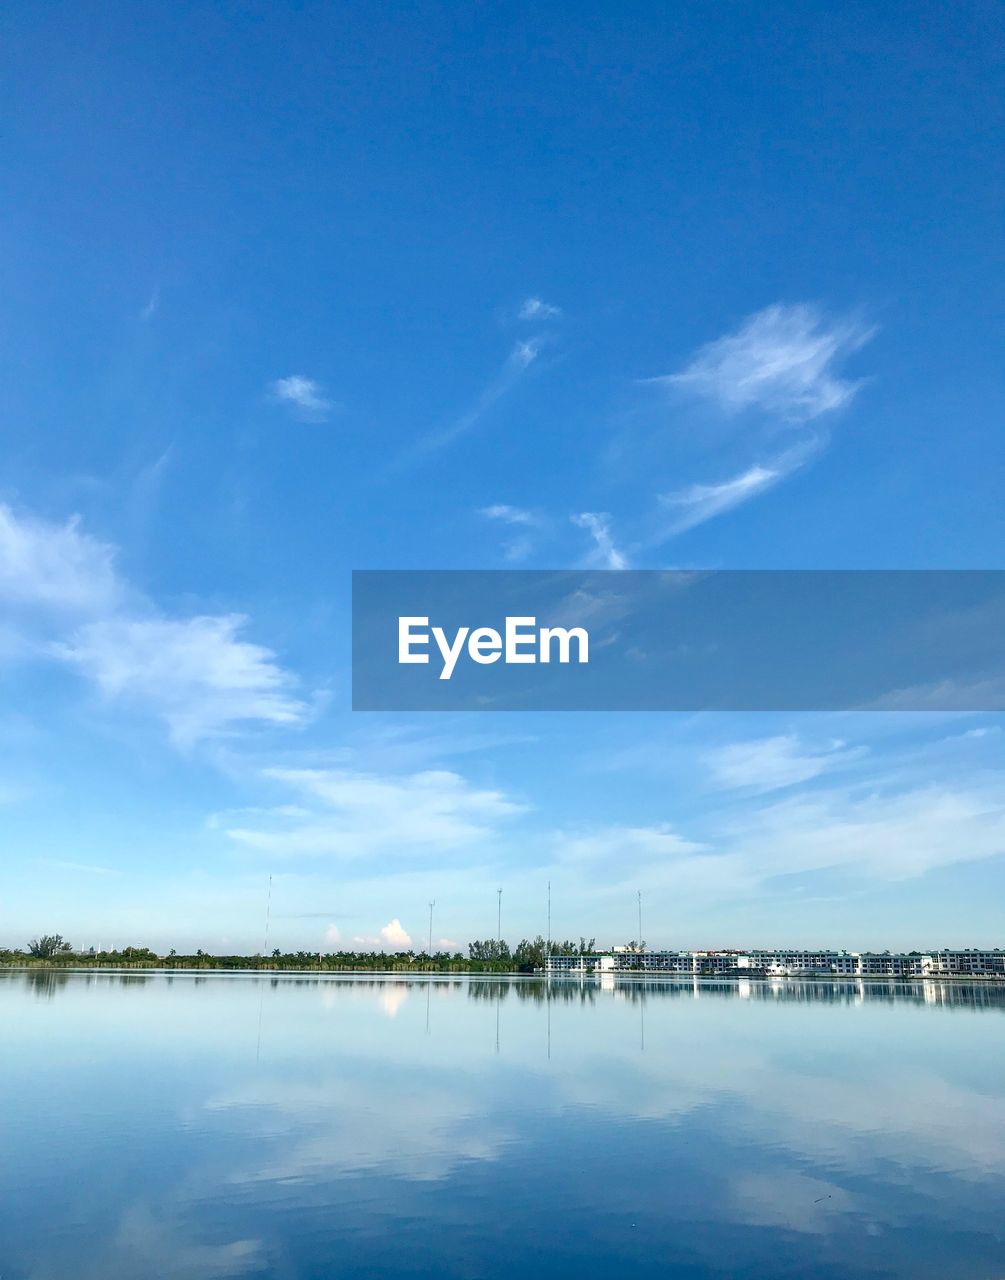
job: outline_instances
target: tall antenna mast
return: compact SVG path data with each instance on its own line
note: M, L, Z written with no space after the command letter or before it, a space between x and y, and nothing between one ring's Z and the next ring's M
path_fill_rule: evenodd
M547 940L546 959L551 957L551 883L549 879L547 887Z
M639 950L641 952L643 948L642 917L642 900L641 889L637 891L638 904L638 920L639 936L638 940Z
M497 941L501 946L501 905L502 887L497 888Z
M435 905L435 900L431 900L429 904L429 938L427 955L432 959L432 941L433 919L433 909Z
M268 881L266 918L265 925L264 948L264 955L267 959L269 952L269 939L271 908L272 875L270 874Z

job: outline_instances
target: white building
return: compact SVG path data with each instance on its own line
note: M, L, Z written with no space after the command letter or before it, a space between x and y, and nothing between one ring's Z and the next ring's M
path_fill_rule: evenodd
M998 948L990 950L972 949L901 953L863 953L840 950L759 949L742 952L731 950L645 950L616 946L612 951L570 956L552 956L545 964L549 975L607 973L625 973L693 976L815 976L897 978L954 977L1005 978L1005 950Z

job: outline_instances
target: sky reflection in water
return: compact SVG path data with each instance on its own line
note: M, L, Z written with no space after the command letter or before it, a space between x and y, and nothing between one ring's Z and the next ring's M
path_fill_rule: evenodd
M1005 990L924 983L885 985L655 982L592 984L509 981L8 972L0 975L0 1015L5 1045L0 1127L0 1274L4 1280L274 1277L608 1277L631 1265L668 1277L994 1277L1005 1274Z

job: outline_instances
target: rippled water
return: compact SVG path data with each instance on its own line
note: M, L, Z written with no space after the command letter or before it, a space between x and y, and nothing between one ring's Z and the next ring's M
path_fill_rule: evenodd
M672 1278L1003 1277L1005 1268L1005 989L937 984L600 983L369 978L15 973L0 973L0 1275L4 1280L232 1277L614 1277L627 1271Z

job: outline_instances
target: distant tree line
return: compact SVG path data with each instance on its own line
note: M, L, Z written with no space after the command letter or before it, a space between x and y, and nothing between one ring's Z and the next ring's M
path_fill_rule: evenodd
M193 954L179 954L173 949L163 956L144 946L78 952L59 933L32 939L24 949L0 949L0 966L163 968L172 969L238 969L340 971L373 971L459 973L530 973L544 968L550 945L542 936L521 940L512 950L505 940L491 939L469 943L467 958L460 951L432 953L412 950L390 953L380 951L284 952L277 948L269 955L215 955L200 949ZM578 940L551 941L550 954L557 956L589 954L594 948L595 940L582 937Z
M543 969L550 950L551 956L573 956L593 953L596 939L581 937L578 942L571 940L552 940L549 944L543 936L539 935L531 941L523 938L511 953L508 943L504 940L488 939L469 943L469 959L473 962L494 966L504 971L532 972L537 969Z

